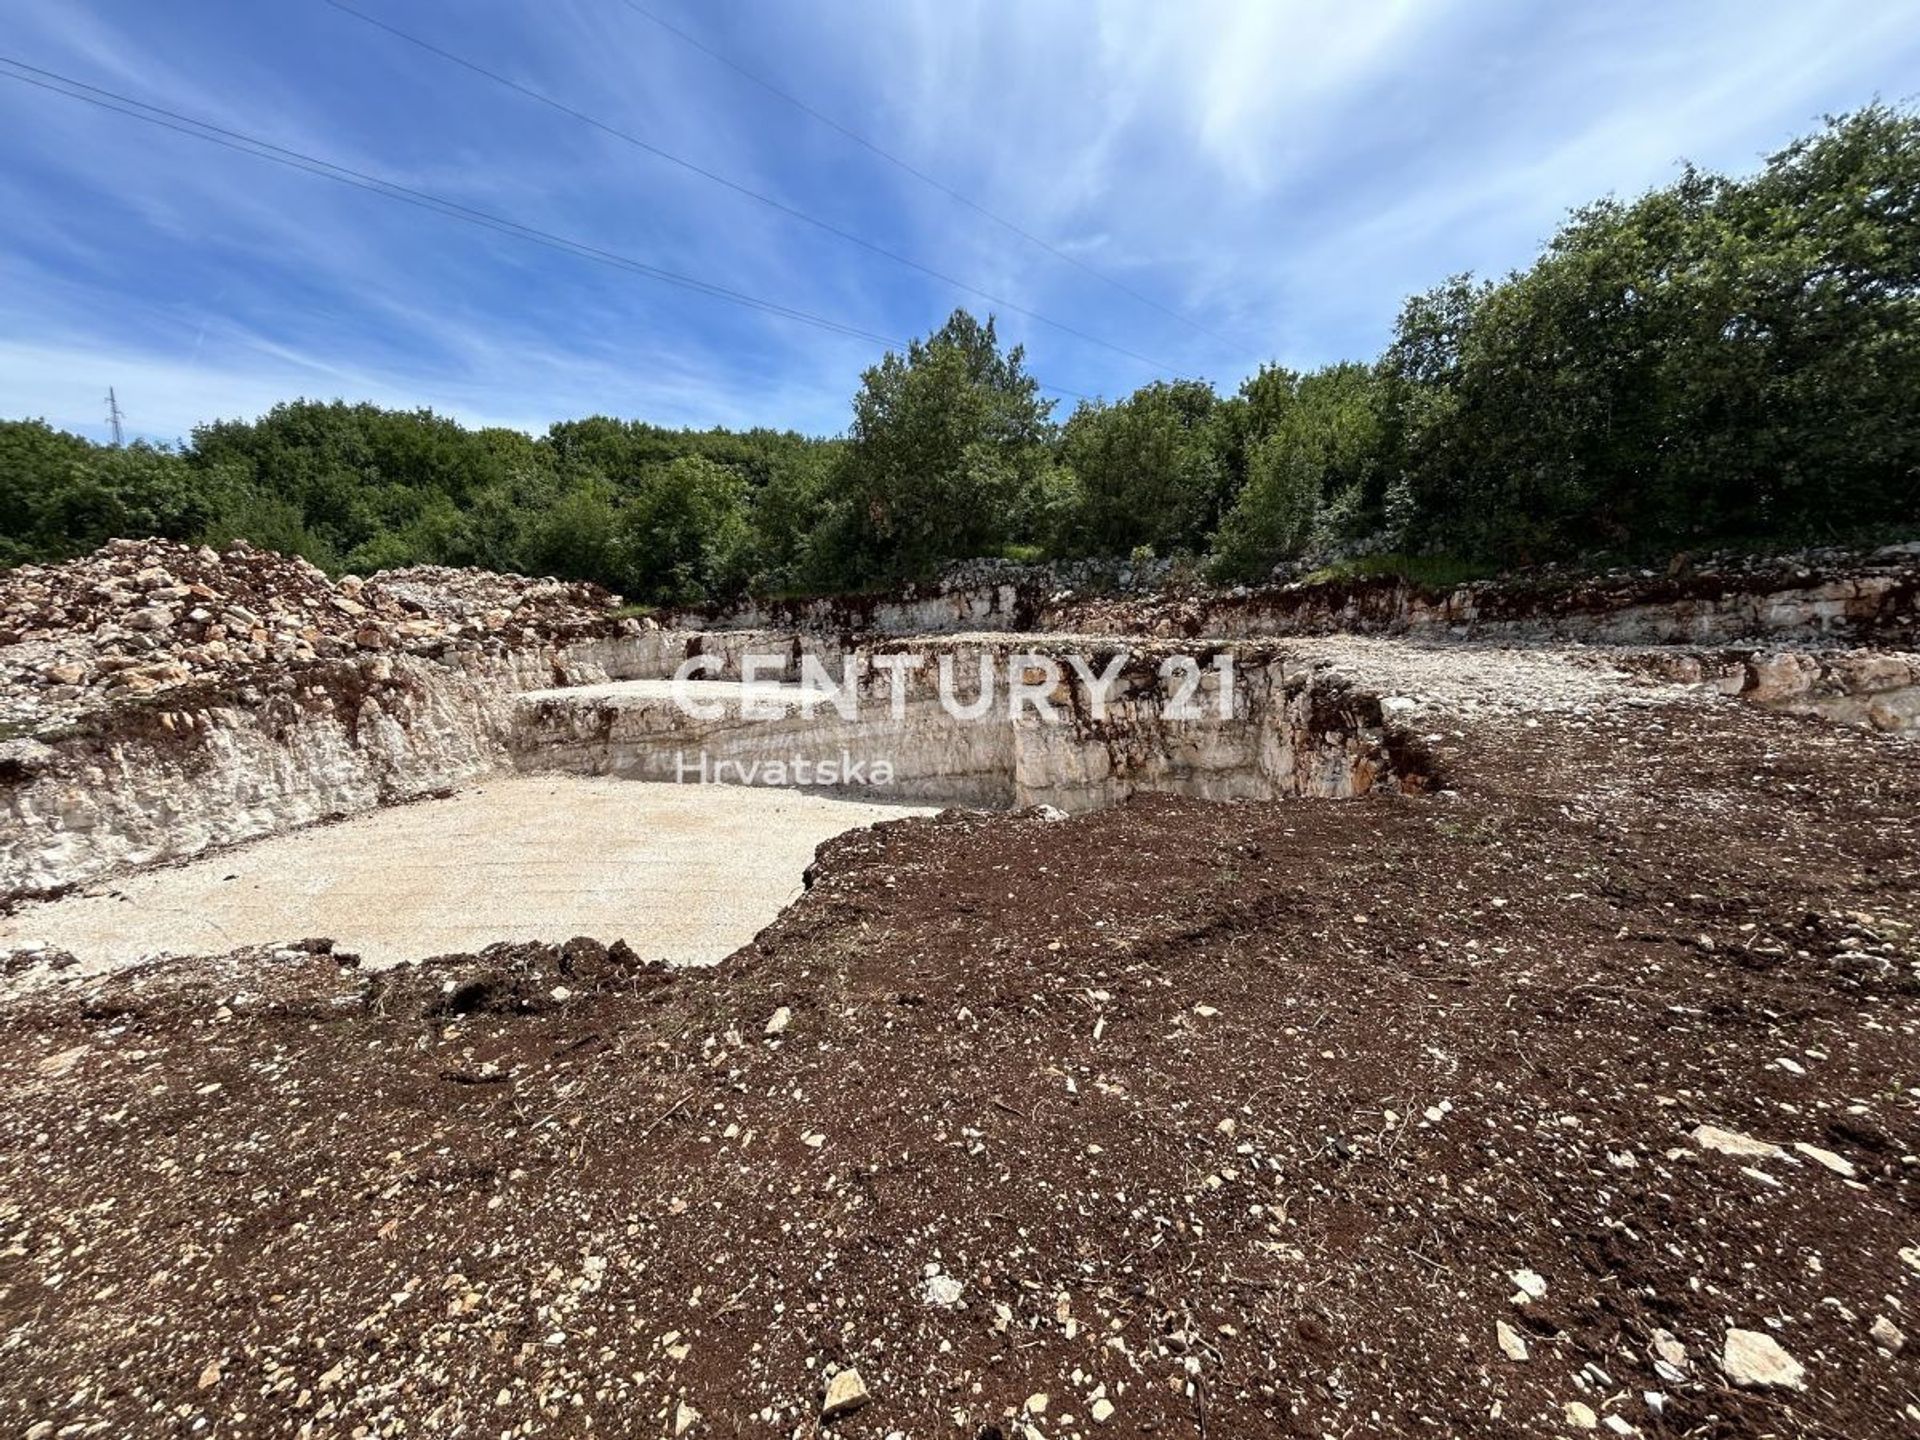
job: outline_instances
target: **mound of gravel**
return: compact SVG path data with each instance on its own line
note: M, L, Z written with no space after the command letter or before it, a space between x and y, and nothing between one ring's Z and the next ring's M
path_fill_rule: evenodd
M581 633L607 622L620 599L597 585L438 567L418 567L334 580L310 562L236 542L223 552L164 540L113 540L92 554L57 566L23 566L0 574L0 728L33 729L67 720L113 698L145 695L271 663L285 664L384 651L439 653L451 645L497 642L508 644Z

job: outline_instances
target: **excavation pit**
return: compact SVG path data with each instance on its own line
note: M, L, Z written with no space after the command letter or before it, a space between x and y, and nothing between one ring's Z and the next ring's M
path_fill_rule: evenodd
M67 894L18 902L0 921L0 953L72 953L86 969L107 969L159 954L206 954L324 935L375 965L516 939L625 938L644 958L710 964L747 942L798 894L817 845L845 830L943 807L1101 809L1142 791L1228 801L1359 796L1379 787L1423 791L1432 778L1417 747L1386 723L1377 697L1329 673L1264 657L1095 657L1088 670L1108 678L1098 694L1071 666L1006 645L911 643L843 664L840 701L799 684L807 655L797 643L773 659L774 678L743 684L737 638L697 636L686 643L730 647L707 663L724 677L682 681L660 677L487 692L470 673L456 684L424 668L375 706L360 688L309 697L305 720L275 731L243 715L140 742L156 767L148 788L114 793L155 797L138 830L111 830L90 810L99 792L84 776L42 784L48 818L38 847L21 846L21 868ZM944 656L960 671L1024 684L1025 704L967 682L950 705L937 680ZM372 795L332 824L319 796ZM627 661L665 670L673 657L660 648ZM588 677L624 657L605 651L581 668Z

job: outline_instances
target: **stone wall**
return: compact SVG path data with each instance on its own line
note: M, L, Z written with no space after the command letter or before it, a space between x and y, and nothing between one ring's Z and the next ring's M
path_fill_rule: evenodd
M120 707L70 734L0 743L0 899L82 883L120 867L154 864L440 791L506 764L514 695L555 678L552 652L461 653L446 660L378 656L318 665L284 675L285 688L210 695L175 691L150 706Z
M1670 571L1530 572L1438 590L1388 577L1337 579L1260 587L1139 594L1120 586L1116 594L1077 588L1046 567L961 568L944 583L887 596L862 595L752 604L724 611L667 617L668 625L698 629L766 629L840 635L893 635L1016 630L1168 638L1260 639L1337 633L1434 634L1603 644L1728 645L1750 640L1914 647L1920 644L1920 541L1865 553L1829 551L1763 559L1732 557Z
M1620 657L1623 664L1666 681L1705 687L1776 712L1864 726L1889 734L1920 730L1920 654L1857 649L1837 650L1804 649L1684 651L1644 652Z
M1329 633L1440 633L1466 637L1635 645L1714 645L1765 639L1910 645L1920 638L1920 576L1908 565L1849 575L1815 576L1785 585L1746 586L1696 579L1540 590L1498 585L1466 586L1441 594L1400 583L1313 586L1224 597L1178 609L1162 620L1170 634L1197 632L1226 638Z
M1378 701L1334 676L1291 668L1278 656L1256 652L1240 656L1223 705L1219 673L1202 667L1192 696L1193 718L1169 718L1168 707L1183 679L1162 674L1157 652L1130 654L1098 714L1086 679L1063 662L1049 675L1032 645L981 641L937 646L905 643L862 654L921 660L919 668L905 671L896 714L890 673L873 669L856 685L845 716L828 703L803 708L795 691L693 682L686 698L716 713L689 715L660 681L541 691L520 698L512 746L521 768L669 781L721 774L735 783L764 783L771 766L782 784L827 762L856 770L861 795L904 802L997 805L1049 804L1070 811L1099 808L1139 791L1171 792L1212 799L1266 799L1281 795L1354 797L1385 781L1415 791L1431 783L1429 769L1385 724ZM982 661L996 686L993 702L979 717L954 716L939 701L937 659L952 656L956 696L964 708L977 697ZM1009 675L1052 686L1049 718L1024 705L1014 714L1005 692ZM756 717L742 713L756 699L770 713ZM1089 663L1101 675L1109 657L1095 654ZM886 783L874 779L884 761Z

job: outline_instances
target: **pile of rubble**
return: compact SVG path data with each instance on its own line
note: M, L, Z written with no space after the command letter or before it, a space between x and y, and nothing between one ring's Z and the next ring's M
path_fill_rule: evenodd
M310 562L235 542L225 552L163 540L114 540L89 556L55 566L25 566L0 574L0 732L34 729L65 722L105 701L238 674L258 664L294 664L372 651L438 655L459 644L512 645L589 632L607 623L620 599L598 586L440 567L420 567L334 581Z

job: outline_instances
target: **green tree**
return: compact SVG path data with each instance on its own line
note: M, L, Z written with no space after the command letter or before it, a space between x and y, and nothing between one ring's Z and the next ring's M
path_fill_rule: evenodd
M1328 541L1352 538L1372 527L1371 497L1379 491L1384 460L1383 388L1374 368L1347 362L1299 378L1284 406L1276 406L1277 422L1271 432L1254 444L1248 463L1248 479L1221 527L1215 550L1215 572L1226 578L1261 579L1278 563L1298 556L1315 536Z
M1227 495L1229 475L1215 419L1219 401L1206 381L1153 382L1113 405L1083 402L1070 417L1061 436L1060 459L1076 480L1081 506L1062 547L1081 553L1120 555L1144 544L1162 553L1201 548L1217 523Z
M652 601L681 604L724 598L742 590L750 572L752 532L746 482L730 467L690 454L651 468L622 507L612 542L611 565L628 593Z
M618 517L612 486L601 478L589 476L578 478L559 491L547 508L533 517L524 543L529 569L535 573L615 584L613 536Z
M1511 559L1534 559L1594 544L1676 546L1714 535L1794 535L1916 515L1920 499L1920 117L1882 105L1838 119L1771 158L1759 175L1737 181L1688 167L1676 182L1630 202L1604 201L1576 212L1534 266L1492 287L1457 281L1409 305L1387 359L1394 395L1389 429L1421 528L1436 543Z
M953 559L993 553L1013 537L1010 523L1048 463L1051 403L1040 399L1037 384L1025 371L1022 347L1001 351L991 317L984 325L958 309L937 332L866 371L854 403L854 420L837 479L836 545L853 576L920 576Z

